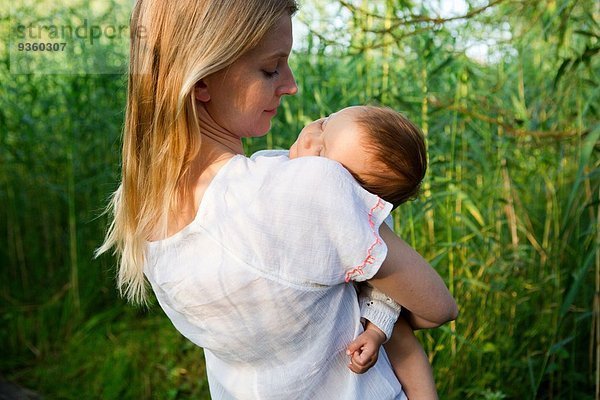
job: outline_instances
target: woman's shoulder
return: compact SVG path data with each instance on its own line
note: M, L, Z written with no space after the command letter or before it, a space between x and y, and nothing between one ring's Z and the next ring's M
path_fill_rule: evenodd
M343 191L350 188L354 190L364 190L352 176L339 162L322 157L314 156L307 156L293 159L282 165L273 172L271 178L275 184L282 183L289 186L301 196L305 195L309 189L319 192L326 190Z
M314 215L327 212L331 213L332 208L346 210L365 204L378 204L382 201L376 196L363 189L343 166L337 162L323 157L303 157L291 160L283 152L270 152L270 154L259 153L252 157L237 155L221 168L205 190L191 223L172 236L176 237L199 226L206 228L217 225L224 226L229 221L234 221L234 226L246 223L252 224L258 220L269 220L274 213L291 213L296 214L302 210L303 215Z
M260 188L252 198L246 198L243 219L246 223L238 229L251 231L252 235L245 235L253 264L266 269L276 268L277 275L287 281L302 284L310 283L324 285L338 284L348 279L354 279L359 275L368 278L376 271L387 250L378 235L378 228L390 211L391 205L363 189L340 163L321 157L302 157L281 163L267 175Z
M378 203L379 197L365 190L355 179L347 169L342 166L339 162L322 157L310 156L291 160L277 175L275 182L286 186L286 192L291 190L297 202L313 204L317 207L322 204L330 202L339 207L346 207L358 203Z
M377 196L364 189L340 163L323 157L312 156L289 159L286 154L273 153L265 156L259 154L250 158L242 157L223 176L219 177L211 191L209 209L229 216L234 215L241 221L253 217L270 219L274 212L294 214L314 215L335 212L338 208L342 213L358 208L364 208L369 205L386 203Z
M269 195L281 191L285 196L293 193L302 197L312 192L322 192L323 190L346 191L350 188L354 191L364 191L347 170L338 162L322 157L311 156L297 158L290 161L287 150L270 150L257 152L250 157L238 157L216 182L215 187L222 189L226 187L229 194L242 193L258 195Z
M373 261L383 257L386 251L377 234L377 227L389 213L390 205L361 188L339 163L321 157L307 157L290 160L285 157L258 157L254 159L238 156L216 176L205 195L194 223L179 235L178 243L195 250L204 241L214 251L222 249L253 269L286 282L301 285L328 285L340 283L359 274L369 277L368 269L376 270L378 264ZM319 266L318 268L301 268L306 265Z

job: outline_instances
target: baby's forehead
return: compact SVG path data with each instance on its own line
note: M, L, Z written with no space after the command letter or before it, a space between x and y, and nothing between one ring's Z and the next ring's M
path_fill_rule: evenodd
M356 105L354 106L349 106L338 111L336 112L338 113L353 114L360 112L364 112L366 110L366 106ZM334 113L331 115L335 114L337 113Z
M337 111L330 114L322 120L324 124L325 124L331 120L336 118L355 119L359 113L364 112L364 107L360 106L350 106Z
M357 105L359 106L352 106L344 108L335 113L331 114L331 116L338 115L343 115L347 119L355 120L359 119L364 116L369 114L370 108L366 106Z

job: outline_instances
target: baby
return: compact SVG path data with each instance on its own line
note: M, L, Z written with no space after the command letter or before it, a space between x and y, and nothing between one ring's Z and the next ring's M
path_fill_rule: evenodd
M356 106L346 108L309 124L303 129L289 151L289 159L306 156L321 156L337 161L343 165L365 189L392 204L393 208L416 196L426 171L427 160L424 138L419 129L401 114L389 108L369 106ZM402 307L393 300L367 284L358 285L361 316L365 323L365 330L348 347L347 352L351 360L348 368L357 373L365 373L377 360L380 347L385 343L384 347L394 370L406 394L411 400L436 399L437 395L430 364L421 346L404 318L398 318ZM283 152L268 152L272 155L281 155ZM255 157L266 153L258 152Z
M346 108L306 126L290 149L289 154L290 159L305 156L322 156L340 162L365 189L391 203L394 208L417 195L421 183L425 175L427 163L425 141L419 128L401 114L391 109L371 106L357 106ZM398 318L401 307L394 301L372 287L364 285L359 285L359 298L362 318L366 321L365 331L348 346L348 353L351 357L350 369L360 373L364 372L376 362L380 346L387 340L385 348L396 374L400 380L408 397L412 399L429 399L437 397L430 365L423 350L405 321L401 318L395 331L402 334L392 335L394 323Z
M302 130L298 138L289 151L290 159L305 156L321 156L340 162L364 188L392 204L394 208L417 195L421 181L425 176L427 160L424 138L418 127L401 114L389 108L370 106L355 106L346 108L309 124Z

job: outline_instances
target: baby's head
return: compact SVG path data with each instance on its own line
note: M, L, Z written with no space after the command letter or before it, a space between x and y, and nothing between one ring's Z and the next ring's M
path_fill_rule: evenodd
M394 208L417 195L427 167L426 150L424 138L418 127L401 114L389 108L370 106L357 106L346 108L327 117L316 121L306 126L290 150L290 158L313 155L326 157L340 162L364 188L393 204Z

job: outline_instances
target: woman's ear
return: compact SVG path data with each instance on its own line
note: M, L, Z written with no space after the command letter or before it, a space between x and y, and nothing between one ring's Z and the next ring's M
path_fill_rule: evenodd
M199 80L196 84L194 88L194 95L196 99L197 100L203 102L208 102L210 99L210 95L208 90L208 86L206 84L203 80Z

